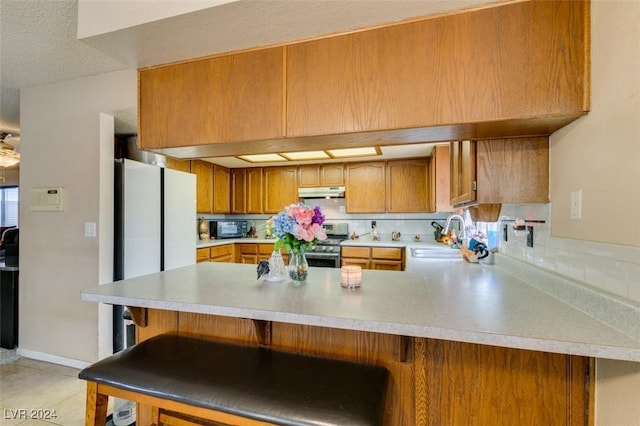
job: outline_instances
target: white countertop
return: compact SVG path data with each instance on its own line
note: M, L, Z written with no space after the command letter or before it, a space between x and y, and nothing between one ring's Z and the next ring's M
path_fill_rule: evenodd
M288 282L268 282L256 279L256 265L206 262L191 266L99 286L83 291L81 297L86 301L209 314L422 337L623 360L640 361L640 340L629 337L618 330L521 280L497 265L470 264L460 261L422 261L408 257L408 272L363 270L363 288L354 291L340 287L340 269L310 268L308 282L300 287Z

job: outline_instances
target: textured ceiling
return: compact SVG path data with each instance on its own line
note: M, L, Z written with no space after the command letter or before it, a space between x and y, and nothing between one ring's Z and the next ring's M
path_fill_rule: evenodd
M158 64L244 48L285 42L329 34L451 10L466 8L479 4L497 2L492 0L241 0L88 38L81 41L77 40L77 0L0 0L0 131L19 134L19 89L128 68ZM116 124L125 134L135 129L135 111L123 111L121 117L116 116ZM161 7L166 0L146 0L153 6ZM114 3L132 0L106 0Z

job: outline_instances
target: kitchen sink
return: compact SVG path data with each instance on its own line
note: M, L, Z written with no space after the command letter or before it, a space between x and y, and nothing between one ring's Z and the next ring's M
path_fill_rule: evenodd
M430 246L426 247L414 247L410 248L411 256L415 258L433 259L444 260L461 260L460 250L456 249L452 249L444 246L440 247L434 246Z

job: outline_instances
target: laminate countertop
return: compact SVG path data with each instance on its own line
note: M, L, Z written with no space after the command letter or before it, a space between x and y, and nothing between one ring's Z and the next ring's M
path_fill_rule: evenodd
M461 261L439 261L408 258L406 272L363 270L362 288L351 290L340 287L340 268L310 268L308 281L298 287L287 281L273 282L256 279L256 265L205 262L194 265L93 287L81 292L81 298L85 301L291 323L457 341L490 345L640 362L640 337L637 325L640 318L640 307L586 290L558 276L550 274L519 261L498 254L495 265L471 264ZM571 304L564 300L578 301Z

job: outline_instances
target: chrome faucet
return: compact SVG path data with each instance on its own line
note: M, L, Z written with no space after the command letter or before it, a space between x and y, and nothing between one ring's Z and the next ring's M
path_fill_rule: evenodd
M465 220L464 219L461 215L455 214L449 216L446 221L444 229L441 231L441 235L447 235L448 233L452 218L453 219L457 219L460 221L461 225L461 233L458 237L462 239L466 238Z

